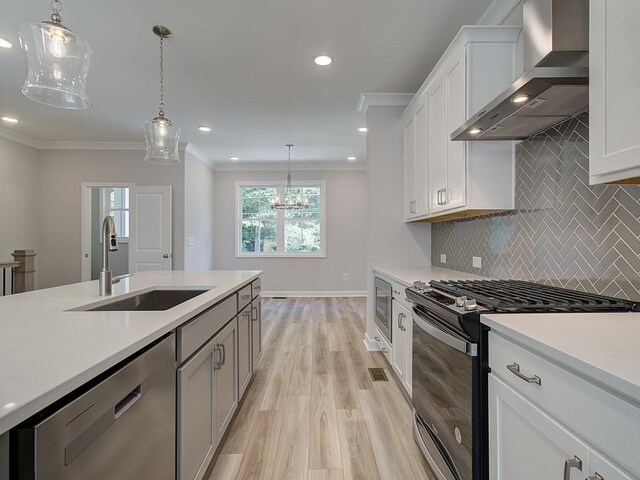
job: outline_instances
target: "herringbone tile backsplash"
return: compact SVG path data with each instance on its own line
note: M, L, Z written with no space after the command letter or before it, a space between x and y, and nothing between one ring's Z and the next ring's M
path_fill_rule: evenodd
M589 186L588 181L588 113L566 121L518 145L516 152L516 211L476 218L432 224L432 264L489 277L521 279L636 300L640 300L640 186ZM482 269L472 268L472 256L482 256ZM447 255L446 265L440 263L440 253Z

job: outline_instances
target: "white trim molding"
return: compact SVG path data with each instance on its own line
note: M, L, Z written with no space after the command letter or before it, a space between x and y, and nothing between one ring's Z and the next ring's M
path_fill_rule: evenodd
M297 162L291 161L292 169L298 173L307 171L366 171L366 164L360 161L350 163L329 161L307 162ZM286 172L289 164L281 162L263 161L265 162L240 162L236 163L224 162L216 162L214 169L216 171L230 172L239 171L281 171Z
M416 93L386 93L362 92L360 96L357 108L358 111L366 114L367 111L370 106L405 106L409 104Z
M188 153L212 169L215 169L216 164L211 158L199 149L192 144L188 143L185 149L185 153Z
M366 291L264 291L261 296L270 298L275 297L301 298L318 297L322 298L331 297L366 297Z
M381 351L381 349L377 341L376 341L369 336L367 332L365 332L365 336L363 340L364 344L368 351Z
M494 0L477 23L477 25L501 25L516 7L520 4L522 0Z
M22 134L4 128L0 128L0 137L17 142L18 143L26 145L33 148L39 149L41 142L37 140Z

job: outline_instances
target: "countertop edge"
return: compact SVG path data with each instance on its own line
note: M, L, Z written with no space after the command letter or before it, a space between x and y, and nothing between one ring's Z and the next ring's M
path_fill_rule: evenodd
M429 276L433 276L435 278L426 278L422 277L414 279L427 282L431 280L446 280L469 279L481 279L486 278L471 273L427 265L418 267L401 267L379 266L373 266L372 271L383 275L408 287L413 286L413 281L398 275L397 271L409 271L416 274L420 271ZM432 271L435 273L427 273Z
M263 274L263 270L257 270L255 274L229 287L210 299L201 303L188 313L183 314L170 323L162 326L155 331L125 348L120 350L96 364L89 367L58 386L37 397L30 400L11 411L0 417L0 435L4 434L19 424L66 395L72 392L94 378L163 336L172 331L222 300L234 292L251 283Z

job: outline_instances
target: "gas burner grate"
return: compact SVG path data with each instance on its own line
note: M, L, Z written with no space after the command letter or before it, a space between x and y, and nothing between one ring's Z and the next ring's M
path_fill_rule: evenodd
M498 312L584 312L607 311L640 311L640 305L636 302L594 294L518 280L466 280L462 281L433 281L429 284L436 289L457 296L466 296L474 299L483 306Z

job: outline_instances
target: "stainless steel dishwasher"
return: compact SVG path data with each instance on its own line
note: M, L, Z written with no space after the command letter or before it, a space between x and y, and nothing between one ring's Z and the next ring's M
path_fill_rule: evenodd
M175 479L175 335L172 334L116 367L93 386L55 411L43 413L12 431L12 479L63 480L106 480Z

